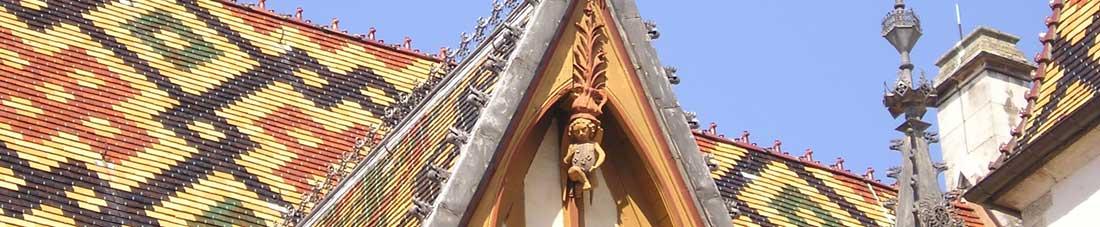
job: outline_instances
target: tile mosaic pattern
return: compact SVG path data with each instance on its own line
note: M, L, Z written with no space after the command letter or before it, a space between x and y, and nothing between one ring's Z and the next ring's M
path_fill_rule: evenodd
M1071 0L1067 1L1057 0L1051 3L1054 13L1047 21L1049 29L1046 36L1041 38L1044 48L1035 59L1040 64L1035 76L1035 85L1032 89L1032 93L1028 96L1029 108L1024 114L1023 124L1014 133L1018 134L1020 148L1052 130L1069 115L1077 111L1096 111L1094 110L1078 110L1086 103L1092 101L1100 90L1100 57L1097 53L1100 49L1097 37L1100 32L1100 23L1094 22L1100 19L1100 2L1094 1Z
M767 151L753 145L697 132L695 138L702 152L709 155L712 168L711 175L730 209L735 226L892 226L893 212L883 204L887 201L896 198L896 189L849 173L836 171L816 163L808 163L791 156ZM969 205L958 203L960 217L970 226L982 226L980 219Z
M275 225L281 221L280 211L285 204L298 202L313 181L321 181L329 164L352 147L354 137L379 123L385 107L426 77L435 60L278 17L271 14L220 1L105 1L1 0L0 9L0 225L30 226L43 225L63 226L76 225L114 226L125 225Z
M436 95L441 97L440 101L426 110L428 114L414 122L407 134L402 137L394 148L388 151L388 155L379 159L377 165L367 171L364 179L351 185L348 192L336 201L331 211L320 216L318 226L418 226L424 217L416 214L417 200L423 205L429 205L434 202L446 180L433 180L438 173L448 176L460 152L459 147L446 141L447 135L454 129L468 133L480 117L479 107L466 99L474 90L481 91L488 96L492 94L499 75L490 71L474 70L479 73L468 75L460 75L458 83L452 90L441 91ZM428 207L421 207L421 212L427 212Z

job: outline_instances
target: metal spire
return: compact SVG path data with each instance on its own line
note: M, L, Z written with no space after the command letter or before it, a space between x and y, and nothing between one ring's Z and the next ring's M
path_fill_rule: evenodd
M900 54L901 62L893 88L886 91L883 102L893 117L904 116L904 122L895 129L903 133L905 138L892 140L890 148L901 152L903 158L901 167L896 174L889 175L897 178L899 190L897 206L895 206L896 226L958 226L962 223L955 217L952 205L939 188L938 177L939 171L932 162L928 145L937 141L933 133L924 132L932 124L921 121L929 105L935 103L937 98L931 83L922 75L917 85L913 83L913 65L910 60L910 53L922 33L920 22L914 11L906 9L904 0L896 0L892 11L887 14L882 23L882 34Z

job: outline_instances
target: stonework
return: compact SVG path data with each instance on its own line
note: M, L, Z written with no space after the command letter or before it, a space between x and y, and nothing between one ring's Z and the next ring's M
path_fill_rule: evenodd
M937 61L940 71L935 81L941 99L937 116L939 123L943 158L947 166L945 177L948 190L964 190L990 171L989 163L1000 156L999 146L1011 140L1010 127L1018 123L1018 114L1026 104L1024 96L1028 91L1027 75L1033 67L1029 64L1021 51L1016 47L1017 37L989 28L979 27ZM994 211L993 217L1000 223L1011 223L1017 221L1012 217Z

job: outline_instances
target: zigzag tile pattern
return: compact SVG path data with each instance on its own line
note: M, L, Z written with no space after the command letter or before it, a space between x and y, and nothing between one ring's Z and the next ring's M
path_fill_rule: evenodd
M1096 111L1094 110L1080 110L1084 104L1094 100L1100 90L1100 53L1100 47L1097 43L1100 32L1100 23L1094 22L1100 19L1100 2L1074 0L1064 1L1060 0L1052 2L1055 12L1048 22L1049 30L1043 49L1037 59L1041 63L1036 78L1036 86L1033 90L1030 99L1032 107L1021 127L1019 140L1021 148L1053 129L1066 117L1077 111ZM1059 8L1056 4L1065 4Z
M893 213L884 206L884 202L896 198L896 189L849 173L836 171L816 163L808 163L783 154L777 154L752 145L702 133L696 131L695 138L702 152L710 155L713 167L711 174L721 194L734 211L731 215L735 226L892 226ZM970 226L982 226L981 220L969 205L960 203L958 215Z
M446 180L432 180L436 173L448 176L461 150L456 145L445 141L452 128L468 133L480 117L480 112L478 107L466 99L475 89L491 96L498 79L497 73L475 69L476 73L461 76L454 89L440 92L441 101L432 106L426 107L429 114L414 122L407 134L401 138L396 147L388 151L388 156L382 157L375 166L367 171L364 178L350 186L348 193L339 198L330 212L322 214L318 226L419 226L423 217L416 214L414 201L421 201L427 206L434 202ZM433 169L445 171L433 173Z
M369 125L378 125L384 110L398 95L408 92L416 82L424 80L436 60L277 17L268 13L220 1L108 1L0 0L0 225L32 226L210 225L268 226L280 223L282 206L299 202L311 182L322 180L329 165L352 146L354 136L363 134Z

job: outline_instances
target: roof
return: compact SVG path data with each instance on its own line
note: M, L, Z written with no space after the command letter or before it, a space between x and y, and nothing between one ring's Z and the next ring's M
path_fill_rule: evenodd
M432 226L459 226L473 202L485 174L493 169L491 162L508 124L524 96L537 74L541 62L550 60L546 52L554 45L545 45L557 38L560 20L567 11L567 2L527 2L512 0L503 2L502 8L494 7L493 16L487 17L504 19L486 21L487 28L480 28L471 40L483 40L471 57L456 66L446 78L446 83L395 130L376 150L377 155L359 168L304 221L305 225L346 226L378 225L397 226L427 225ZM703 163L687 127L683 116L665 116L682 127L682 132L669 130L675 136L685 138L690 148L680 161L691 159ZM699 169L698 176L707 182L695 193L709 192L719 201L717 192L707 176L703 165L697 164L683 169ZM663 94L671 94L671 89L663 74L645 72L650 81L657 81L665 90ZM638 30L643 26L640 20L630 22L626 29L644 37L646 30ZM632 1L612 1L611 6L627 8L625 12L634 12ZM722 221L717 226L726 226L730 224L719 202L714 207ZM650 48L648 40L632 39L635 47ZM479 37L481 29L487 32L488 36ZM644 59L648 65L656 59ZM616 15L627 18L637 18L629 15ZM661 100L674 100L672 96Z
M185 225L204 224L277 225L287 204L297 204L316 182L324 180L328 167L353 146L353 139L379 123L386 107L426 78L438 60L417 53L325 29L256 9L220 1L120 1L100 2L0 1L0 69L6 76L0 78L0 196L0 223L19 225Z
M1028 105L1021 115L1021 121L1012 131L1014 141L1002 145L1000 156L990 164L991 172L966 193L966 198L1011 213L1020 213L1017 208L1006 206L994 200L1005 197L1000 195L1012 192L1025 178L1041 167L1057 157L1086 132L1100 124L1100 100L1096 96L1100 89L1100 74L1096 70L1100 65L1100 59L1094 54L1097 36L1100 32L1100 23L1093 22L1100 14L1100 4L1094 1L1056 0L1050 2L1052 13L1045 21L1048 31L1039 35L1043 48L1035 57L1038 67L1033 73L1032 87L1026 98Z
M1039 65L1033 76L1034 82L1031 92L1027 95L1028 106L1021 116L1023 120L1012 133L1018 140L1004 149L1014 152L1026 150L1045 137L1056 137L1060 135L1073 132L1082 125L1081 121L1089 120L1096 117L1074 116L1080 112L1088 112L1097 113L1091 108L1085 108L1094 105L1097 92L1100 91L1100 76L1094 69L1100 65L1100 61L1091 52L1100 29L1100 23L1094 23L1092 19L1100 15L1100 9L1096 2L1084 1L1064 1L1059 0L1050 2L1053 13L1046 21L1049 30L1040 37L1043 48L1034 59ZM1071 123L1062 123L1071 118L1078 120Z
M868 176L859 176L844 169L842 161L830 166L825 166L814 160L812 150L799 157L795 157L775 148L761 148L747 141L747 135L732 140L706 131L695 131L694 135L701 151L709 155L712 176L726 202L735 226L893 226L893 211L887 204L897 200L897 189L873 179L873 172ZM983 226L981 216L970 203L956 202L956 214L969 226Z
M443 181L431 179L447 178L460 153L459 144L448 140L453 131L460 133L467 133L479 119L480 114L479 109L474 102L467 101L471 93L491 95L498 76L496 72L475 70L472 74L456 78L455 83L441 90L433 104L424 107L424 115L410 122L400 137L395 137L390 141L393 146L377 151L382 153L370 165L361 171L362 175L347 182L346 192L332 198L332 209L324 213L317 213L320 217L314 225L325 226L415 226L420 224L421 219L412 210L418 208L414 201L418 201L423 204L431 203L439 194Z
M506 8L494 9L494 21L486 21L486 27L469 39L479 42L463 44L456 54L466 56L458 65L452 67L437 89L424 97L425 101L410 111L410 115L394 127L395 132L373 149L371 158L367 159L342 182L303 223L308 226L418 226L430 211L430 207L439 195L461 153L460 147L467 139L471 128L482 119L480 113L481 108L494 92L502 67L497 61L508 56L513 48L508 48L502 40L506 36L512 37L511 30L501 24L512 24L518 26L527 4L520 5L518 1L509 1Z
M1035 57L1035 61L1040 65L1034 75L1035 82L1031 92L1027 98L1027 108L1024 114L1024 120L1019 129L1013 133L1019 135L1019 148L1023 148L1050 133L1057 130L1060 123L1073 113L1095 98L1100 88L1100 74L1096 73L1095 68L1100 65L1096 56L1090 53L1100 31L1100 23L1093 22L1100 14L1096 1L1068 1L1064 3L1060 0L1052 2L1053 15L1047 19L1048 31L1040 38L1044 49Z

